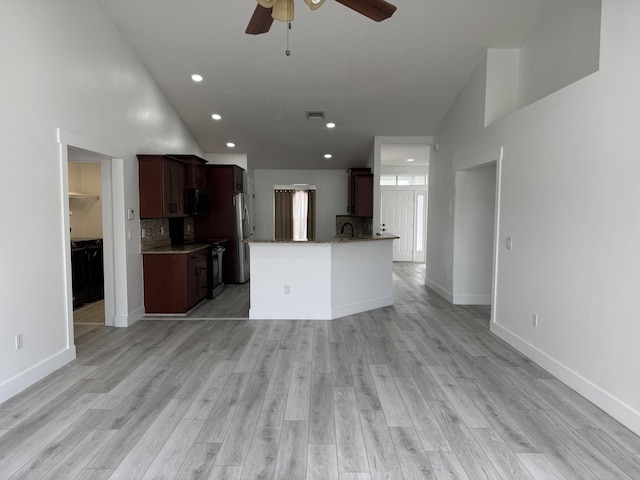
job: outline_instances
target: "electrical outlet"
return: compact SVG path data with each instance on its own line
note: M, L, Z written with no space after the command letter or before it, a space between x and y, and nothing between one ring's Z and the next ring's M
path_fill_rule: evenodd
M141 230L141 238L143 238L143 240L146 236L146 232L144 228L142 229Z
M15 335L15 346L16 350L22 349L23 347L23 336L22 334L19 334Z
M160 235L163 236L165 231L164 227L162 225L160 228Z
M290 294L290 285L284 285L284 294Z
M538 316L537 314L533 314L532 317L532 325L533 327L537 327L538 325Z

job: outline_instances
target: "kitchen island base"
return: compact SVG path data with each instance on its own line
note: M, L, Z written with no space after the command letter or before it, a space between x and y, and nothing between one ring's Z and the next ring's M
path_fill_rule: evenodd
M397 237L380 237L351 239L322 242L285 242L249 241L252 277L251 282L249 319L298 319L329 320L383 307L393 305L392 262L392 240Z

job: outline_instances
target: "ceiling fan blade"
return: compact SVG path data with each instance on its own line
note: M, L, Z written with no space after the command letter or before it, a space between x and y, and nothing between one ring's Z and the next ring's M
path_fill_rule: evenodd
M335 0L338 2L375 21L379 22L388 18L391 17L396 10L396 6L389 3L384 0Z
M268 32L273 22L273 19L271 15L273 9L269 8L265 8L259 4L256 7L245 32L245 33L249 34L256 35Z

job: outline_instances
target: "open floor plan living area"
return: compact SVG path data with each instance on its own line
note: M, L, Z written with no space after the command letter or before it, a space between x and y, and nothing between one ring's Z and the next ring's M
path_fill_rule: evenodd
M208 479L384 480L636 480L640 479L640 407L638 286L640 282L640 161L637 137L640 120L640 0L0 0L0 128L4 157L0 179L3 233L0 237L0 480Z

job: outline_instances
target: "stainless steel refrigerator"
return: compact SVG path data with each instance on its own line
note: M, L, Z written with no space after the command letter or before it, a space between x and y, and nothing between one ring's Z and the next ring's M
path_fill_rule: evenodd
M222 259L224 284L246 283L249 279L249 246L242 241L251 235L251 223L249 217L248 195L244 193L244 188L246 172L240 167L233 165L211 165L206 165L207 192L209 201L209 214L195 217L194 224L195 240L199 243L218 243L225 240L225 251Z
M248 281L250 276L249 245L243 241L250 237L250 221L248 205L248 197L246 193L235 193L233 199L234 211L235 233L233 242L236 242L235 249L237 253L236 258L236 276L238 283L244 283Z

